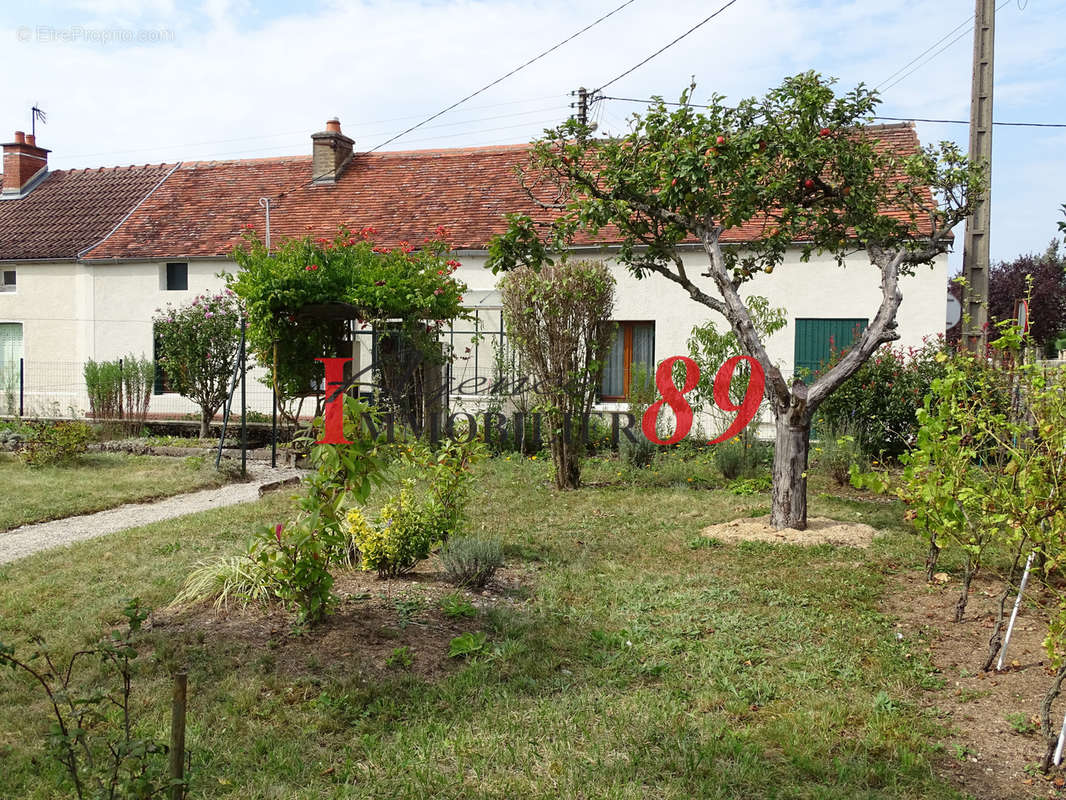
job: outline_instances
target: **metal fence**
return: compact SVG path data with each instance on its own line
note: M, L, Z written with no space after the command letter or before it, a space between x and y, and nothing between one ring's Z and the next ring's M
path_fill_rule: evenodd
M90 416L90 405L85 378L85 364L81 362L51 362L20 359L16 362L0 364L0 416L73 418L78 419ZM196 404L176 393L162 392L151 395L148 412L148 419L174 419L199 418L200 410ZM250 417L260 413L268 420L272 410L272 390L257 379L266 374L264 370L251 366L247 380L247 405Z

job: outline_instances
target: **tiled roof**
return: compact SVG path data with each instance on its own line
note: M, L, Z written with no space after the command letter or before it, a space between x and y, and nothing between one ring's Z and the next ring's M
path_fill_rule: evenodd
M22 198L0 201L0 260L75 259L80 251L100 241L163 179L174 165L160 165L54 171Z
M262 238L265 227L260 197L271 197L271 235L274 242L305 235L331 236L341 224L357 230L370 225L378 231L374 241L390 248L405 240L416 246L443 224L457 249L482 249L493 236L505 231L505 213L527 213L542 220L548 213L533 203L516 180L515 167L525 163L529 145L355 154L337 184L311 185L311 156L182 163L111 236L82 255L88 259L173 259L226 256L240 240L245 225L251 224ZM9 234L3 215L7 204L38 202L36 221L53 236L69 227L78 205L73 194L54 191L79 176L134 174L132 169L56 173L23 200L0 203L0 258L5 257ZM902 124L871 128L881 145L902 155L914 152L919 145L913 126ZM97 205L106 196L115 222L122 217L107 190L98 197L85 193L82 205L85 226L105 214ZM723 241L742 242L759 235L763 226L758 222L725 233ZM617 232L607 228L596 237L599 244L617 241ZM26 239L42 252L45 233ZM51 196L66 198L65 204L47 205ZM103 233L78 239L87 243L102 237ZM61 215L62 221L54 219L49 209Z

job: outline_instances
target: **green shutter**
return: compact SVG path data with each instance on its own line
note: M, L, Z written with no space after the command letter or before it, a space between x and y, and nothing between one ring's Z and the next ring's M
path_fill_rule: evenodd
M794 366L794 375L816 374L830 359L832 350L840 351L850 346L858 335L867 328L868 322L866 318L832 319L807 319L796 319Z

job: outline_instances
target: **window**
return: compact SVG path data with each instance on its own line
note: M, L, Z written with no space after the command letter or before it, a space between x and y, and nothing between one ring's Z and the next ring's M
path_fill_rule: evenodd
M838 352L849 347L867 327L869 321L864 318L840 318L812 319L796 318L796 326L794 360L794 374L801 377L805 374L816 374L830 359L833 352Z
M653 378L655 365L654 356L654 322L618 322L614 340L609 352L601 383L601 400L621 400L629 397L635 375L642 370L647 377Z
M166 290L171 291L184 291L188 289L188 267L187 263L166 263Z
M0 274L0 292L14 292L16 289L16 270L3 270Z

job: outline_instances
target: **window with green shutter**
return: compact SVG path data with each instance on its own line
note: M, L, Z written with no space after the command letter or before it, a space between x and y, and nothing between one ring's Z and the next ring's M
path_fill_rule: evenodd
M796 318L794 362L794 374L805 379L816 373L830 360L832 352L848 348L868 326L868 318Z

